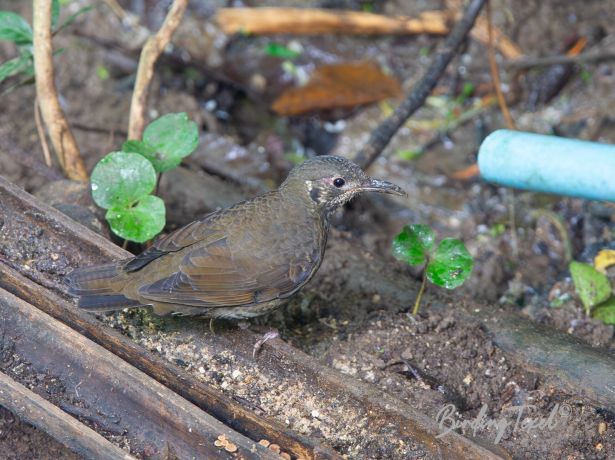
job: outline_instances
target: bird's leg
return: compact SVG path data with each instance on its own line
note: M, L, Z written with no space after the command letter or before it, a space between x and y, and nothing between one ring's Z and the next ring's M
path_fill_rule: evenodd
M256 358L257 355L264 343L271 339L278 338L280 333L276 330L271 330L264 334L255 344L253 350L253 358Z
M211 319L210 317L209 325L210 331L211 331L213 335L215 335L214 324L214 320L216 320L212 317Z

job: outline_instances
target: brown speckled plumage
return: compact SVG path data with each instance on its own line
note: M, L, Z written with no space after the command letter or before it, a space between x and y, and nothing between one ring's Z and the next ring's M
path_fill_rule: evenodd
M279 189L208 215L160 239L150 248L134 258L107 265L76 270L68 276L71 292L81 297L79 304L82 308L98 311L116 310L126 307L151 305L157 314L174 313L212 317L247 318L263 314L277 307L309 281L322 262L328 231L328 220L330 213L361 191L379 191L401 194L401 189L393 184L369 178L353 163L338 157L323 156L307 161L294 169ZM338 187L341 178L345 184Z

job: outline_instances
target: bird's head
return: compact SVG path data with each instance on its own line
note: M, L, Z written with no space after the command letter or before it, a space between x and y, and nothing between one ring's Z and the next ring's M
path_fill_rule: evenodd
M367 176L358 165L344 158L333 156L321 156L307 160L294 168L280 188L292 189L306 194L312 204L319 209L329 213L346 203L361 192L377 192L401 195L406 195L402 188L392 183Z

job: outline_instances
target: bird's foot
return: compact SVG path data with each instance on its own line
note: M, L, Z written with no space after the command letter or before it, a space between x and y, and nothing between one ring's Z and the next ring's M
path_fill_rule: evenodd
M266 332L255 344L253 350L253 358L256 358L257 355L263 345L269 340L280 337L279 336L279 332L277 330L273 330Z

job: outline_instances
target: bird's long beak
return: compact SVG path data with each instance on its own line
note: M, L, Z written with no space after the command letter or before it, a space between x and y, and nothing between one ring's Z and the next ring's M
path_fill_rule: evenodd
M406 192L400 187L390 182L378 179L367 177L363 182L360 188L362 192L363 191L369 191L385 193L406 196Z

